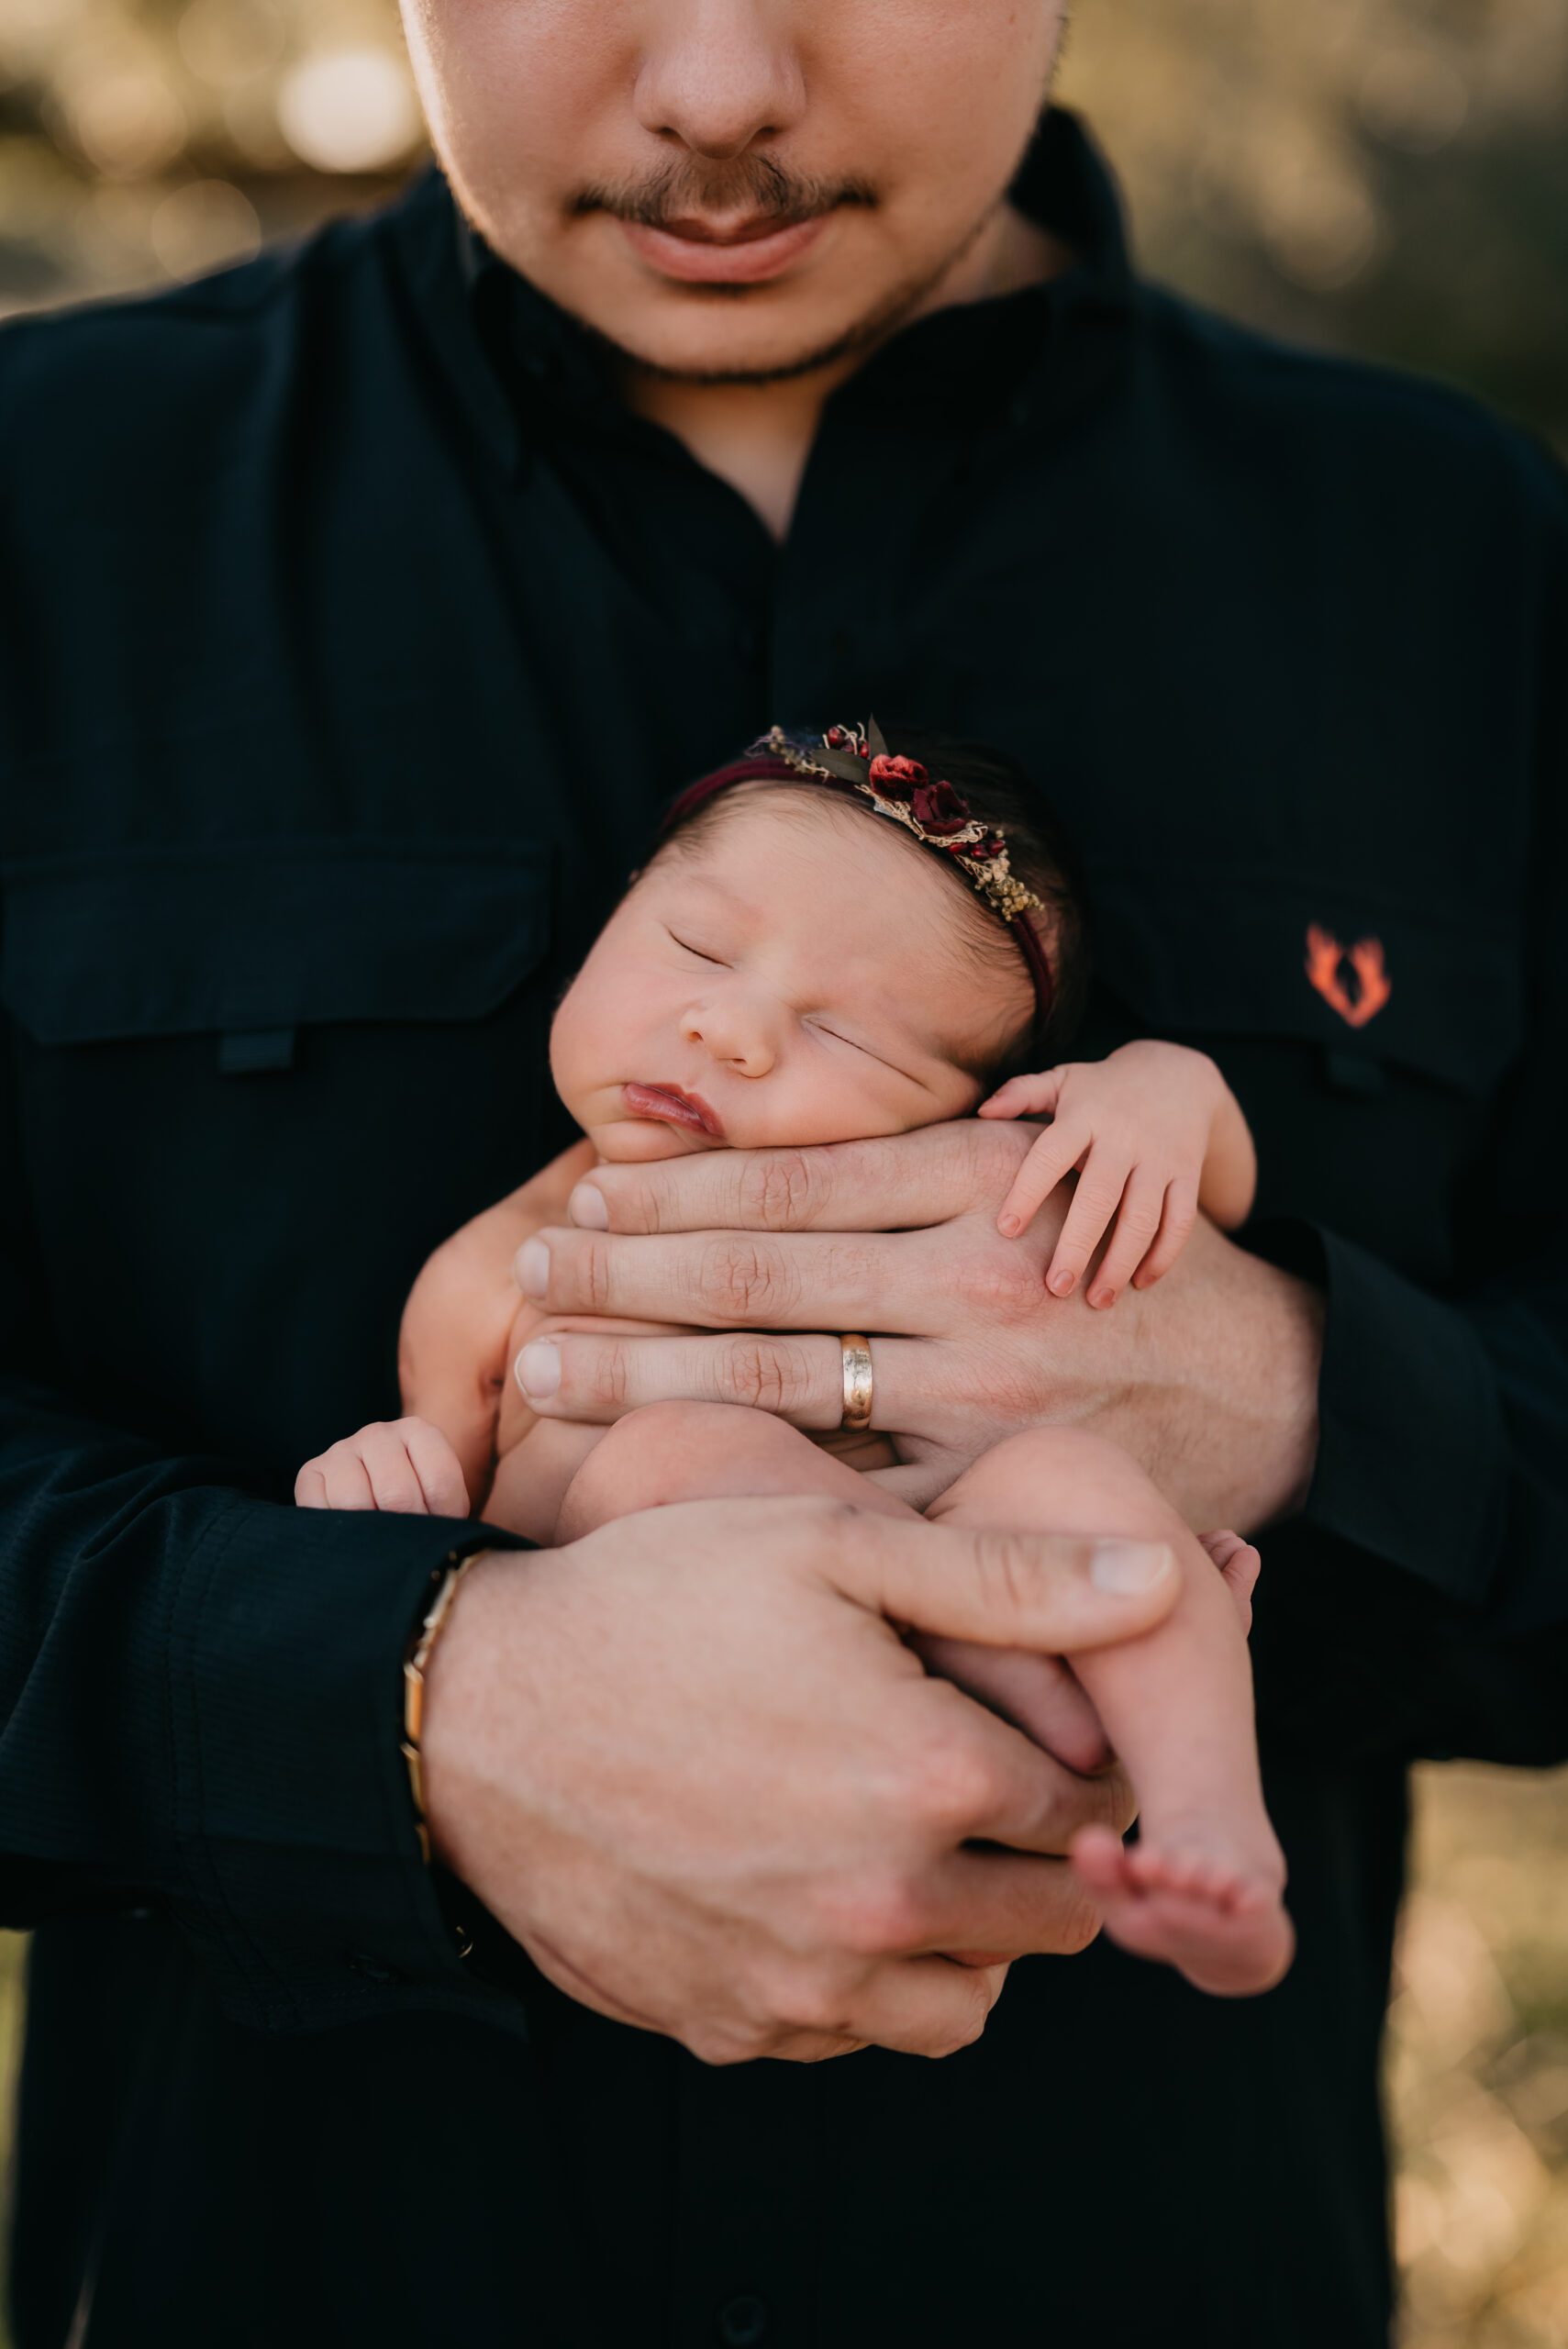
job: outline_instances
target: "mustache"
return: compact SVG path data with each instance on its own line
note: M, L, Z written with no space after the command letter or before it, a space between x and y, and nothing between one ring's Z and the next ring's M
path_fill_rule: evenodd
M831 181L792 171L769 155L755 155L714 168L677 161L638 182L592 184L582 188L568 206L573 217L600 211L638 225L659 229L685 217L731 215L793 222L819 216L843 205L872 207L879 201L870 182L851 177Z

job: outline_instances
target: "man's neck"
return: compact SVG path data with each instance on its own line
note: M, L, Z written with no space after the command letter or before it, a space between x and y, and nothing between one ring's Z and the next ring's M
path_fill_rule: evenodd
M621 388L628 407L673 433L703 465L736 488L779 541L786 537L823 406L832 392L872 356L872 345L806 375L762 384L705 384L649 374L628 365ZM931 311L1002 295L1060 274L1073 257L1062 241L1006 204L915 308L897 323L900 328Z

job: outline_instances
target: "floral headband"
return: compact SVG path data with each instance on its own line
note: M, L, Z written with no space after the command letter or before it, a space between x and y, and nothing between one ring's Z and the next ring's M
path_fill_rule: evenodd
M1034 982L1041 1023L1050 1018L1054 996L1053 980L1040 933L1027 917L1030 911L1047 912L1045 903L1012 874L1005 835L972 814L968 802L951 782L931 778L920 762L891 753L873 718L864 726L832 726L816 742L804 742L775 725L740 760L696 781L674 801L662 828L665 835L717 792L749 780L813 780L864 798L875 813L890 818L922 843L946 855L970 887L1010 928Z

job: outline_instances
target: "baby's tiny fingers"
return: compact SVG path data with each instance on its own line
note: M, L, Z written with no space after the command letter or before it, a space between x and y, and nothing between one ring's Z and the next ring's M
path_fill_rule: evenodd
M1079 1176L1074 1196L1047 1273L1046 1285L1054 1296L1064 1297L1072 1294L1122 1199L1130 1170L1129 1160L1112 1157L1103 1148L1092 1151Z
M1005 1117L1053 1114L1061 1093L1062 1072L1054 1070L1037 1074L1021 1074L1009 1079L979 1105L977 1114Z
M327 1507L333 1509L374 1510L376 1500L365 1462L345 1442L332 1446L322 1460Z
M1200 1543L1225 1579L1241 1619L1244 1632L1250 1632L1252 1620L1251 1598L1261 1570L1262 1559L1256 1548L1232 1531L1225 1530L1197 1536Z
M1182 1176L1167 1186L1160 1225L1152 1245L1133 1277L1133 1286L1141 1290L1153 1285L1173 1265L1191 1235L1196 1220L1198 1186L1195 1179Z
M1014 1237L1023 1230L1045 1200L1078 1162L1089 1139L1081 1130L1055 1124L1035 1142L1020 1166L998 1213L997 1229L1004 1236Z
M412 1417L401 1422L408 1457L422 1491L428 1513L439 1517L463 1518L468 1515L469 1498L462 1466L453 1447L440 1430L426 1420Z
M418 1475L414 1466L407 1445L407 1421L375 1424L362 1431L357 1441L361 1456L369 1475L375 1508L391 1513L424 1515L429 1513Z
M1134 1168L1118 1214L1113 1237L1103 1262L1087 1292L1087 1303L1097 1308L1110 1307L1143 1260L1161 1222L1165 1186L1158 1176L1150 1176Z
M305 1508L326 1508L328 1505L325 1475L321 1460L317 1457L305 1464L296 1475L294 1497L296 1505Z

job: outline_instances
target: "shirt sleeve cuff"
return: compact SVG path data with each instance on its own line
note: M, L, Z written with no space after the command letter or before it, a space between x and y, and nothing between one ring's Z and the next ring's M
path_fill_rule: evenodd
M1245 1235L1249 1249L1321 1288L1327 1298L1325 1348L1319 1381L1319 1445L1303 1515L1306 1523L1407 1572L1450 1598L1478 1604L1485 1598L1499 1554L1507 1470L1507 1431L1492 1368L1479 1336L1458 1308L1428 1293L1362 1249L1314 1224L1280 1222Z
M450 1557L482 1547L518 1547L516 1538L476 1524L379 1513L308 1511L244 1501L218 1520L183 1581L171 1615L169 1664L176 1834L183 1864L175 1915L233 2020L268 2030L309 2030L398 2011L450 2009L525 2030L517 1986L462 1958L453 1920L466 1920L466 1893L422 1861L401 1742L402 1666L412 1632Z

